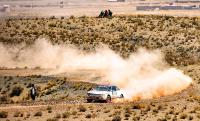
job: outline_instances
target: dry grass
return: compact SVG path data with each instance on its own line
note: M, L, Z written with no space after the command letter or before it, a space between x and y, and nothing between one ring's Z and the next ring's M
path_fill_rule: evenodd
M87 110L85 106L81 105L79 105L78 110L81 112L85 112Z
M93 51L95 47L102 43L107 45L113 50L120 54L123 57L128 57L131 53L135 51L140 47L145 47L150 49L154 49L158 48L162 50L167 56L166 57L167 62L172 65L186 65L193 64L199 60L196 58L195 54L200 52L199 46L194 43L199 42L199 31L200 25L199 23L200 19L197 17L176 17L168 16L146 15L137 15L133 16L115 16L111 19L103 18L87 17L87 16L78 18L72 17L65 19L50 18L40 19L29 19L25 20L21 19L11 19L2 21L0 32L0 40L4 43L11 44L15 44L24 42L31 45L34 41L40 37L46 37L50 39L54 44L65 44L70 43L77 46L81 49L88 51Z
M18 111L16 112L15 112L13 116L16 117L23 117L23 113L22 113Z
M65 112L62 114L62 118L69 118L71 114L69 113L71 112Z
M199 43L200 33L200 18L196 17L176 17L149 15L139 15L135 16L115 16L111 19L103 18L102 19L84 16L79 18L72 17L68 18L57 19L53 17L49 18L39 19L3 20L0 24L0 40L5 44L18 44L24 42L28 45L33 44L36 39L44 36L50 40L54 44L62 44L66 45L70 43L85 51L93 52L95 48L102 43L107 45L113 50L125 58L142 46L149 49L160 49L166 56L166 61L172 66L178 67L195 80L191 90L189 89L179 94L176 94L172 96L149 100L137 101L132 103L116 104L100 104L96 103L88 106L87 104L75 105L71 105L65 108L60 108L59 113L57 111L56 106L52 105L41 111L34 110L35 114L26 116L21 112L15 112L11 118L19 117L28 118L45 118L44 120L50 121L65 120L79 120L80 117L83 120L101 120L103 116L107 120L111 121L131 120L135 121L144 120L156 120L160 121L171 120L175 121L182 120L199 120L200 118L199 112L200 112L199 104L200 100L199 91L200 78L199 73L200 68L198 63L199 58L196 56L200 54ZM38 92L37 101L47 101L51 100L56 101L84 101L84 97L87 91L96 85L96 84L86 82L70 81L67 76L65 79L60 77L47 77L39 75L34 75L25 77L15 76L17 77L8 76L0 77L0 103L6 104L7 103L30 101L26 94L22 94L29 91L30 86L33 82L38 88ZM0 114L0 118L7 118L9 113L1 110ZM23 67L26 70L30 67ZM39 66L35 69L41 69ZM51 117L47 119L46 115Z

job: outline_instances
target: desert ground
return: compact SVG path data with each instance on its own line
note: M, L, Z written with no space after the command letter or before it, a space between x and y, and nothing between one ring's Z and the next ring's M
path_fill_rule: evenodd
M41 67L30 67L26 65L19 65L19 67L9 67L5 64L1 65L0 76L1 103L0 114L1 120L45 120L49 121L60 120L105 120L109 121L130 120L156 120L160 121L171 120L193 120L198 121L200 117L199 96L199 46L199 34L200 21L199 17L180 17L153 15L121 15L110 18L101 18L82 16L83 17L57 18L53 17L47 18L21 19L11 19L1 20L0 31L1 43L10 46L24 44L28 47L41 37L45 37L55 44L70 44L74 45L81 50L88 52L95 51L95 47L102 43L107 45L122 57L127 58L130 54L135 52L138 48L143 47L150 49L160 49L165 55L165 60L170 67L178 68L193 79L193 83L186 89L178 93L172 95L150 99L138 100L130 102L110 103L86 103L85 98L87 91L93 88L97 83L101 83L102 74L94 70L84 70L66 71L65 73L51 74L55 69L44 69ZM29 94L30 86L33 82L38 88L38 95L35 101L31 101ZM13 60L18 61L16 56Z
M200 22L199 11L181 11L180 13L176 11L153 11L148 16L149 12L137 12L129 14L129 10L132 11L131 7L121 10L121 8L113 9L113 11L120 14L107 18L99 18L95 17L101 8L93 10L87 14L82 14L85 8L81 8L73 13L57 15L43 15L35 17L24 17L25 14L22 14L23 17L13 17L0 19L0 50L4 50L4 46L6 46L6 51L0 51L0 120L5 121L18 121L25 120L50 121L67 120L83 121L87 120L102 121L119 121L123 120L138 121L178 121L187 120L200 121L200 75L199 77L200 67L199 63L200 57ZM123 59L127 59L132 53L136 53L138 49L145 48L150 51L157 49L163 53L164 63L167 68L175 68L181 70L186 75L192 78L192 83L188 87L181 91L170 95L146 99L139 99L137 100L107 103L96 102L87 104L85 99L87 92L98 84L102 84L105 75L101 70L89 69L74 69L70 68L61 72L57 72L60 67L55 64L53 66L45 65L55 56L51 55L46 59L44 65L40 63L33 64L35 58L29 58L33 61L26 61L28 56L22 56L26 51L33 47L34 53L40 53L41 50L35 51L36 46L32 46L36 42L43 40L44 38L54 45L63 46L72 46L86 53L92 53L98 51L95 49L101 45L105 45ZM31 101L29 93L31 84L35 84L37 89L37 96L35 101ZM41 58L33 53L30 56ZM55 13L60 13L59 10ZM8 55L12 55L10 58ZM20 14L16 13L17 16Z

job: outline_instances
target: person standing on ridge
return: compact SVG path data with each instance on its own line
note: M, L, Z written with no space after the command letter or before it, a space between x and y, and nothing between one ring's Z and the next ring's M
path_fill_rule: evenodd
M31 89L31 96L32 100L35 100L36 94L36 89L34 85L35 84L32 84Z

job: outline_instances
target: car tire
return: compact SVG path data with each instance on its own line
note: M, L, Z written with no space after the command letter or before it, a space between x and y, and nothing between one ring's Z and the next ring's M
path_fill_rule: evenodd
M87 99L87 103L91 103L93 100L91 99Z
M106 99L107 104L108 103L111 103L111 97L108 95Z
M124 98L123 93L122 95L121 93L120 98Z

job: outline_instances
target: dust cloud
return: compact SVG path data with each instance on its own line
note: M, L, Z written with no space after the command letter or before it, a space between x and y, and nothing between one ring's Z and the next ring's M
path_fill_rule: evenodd
M87 53L80 50L73 46L65 45L54 45L45 39L37 39L34 45L29 46L23 45L25 44L20 45L10 46L0 43L0 67L13 68L19 67L20 68L28 67L29 68L33 68L38 67L48 69L52 68L56 70L55 73L62 73L71 70L88 69L101 70L105 76L101 81L107 81L112 84L116 85L123 89L125 95L125 99L130 100L146 99L168 95L174 94L179 92L185 89L192 83L192 79L188 76L183 74L181 70L167 66L162 53L158 50L152 50L140 49L135 53L131 54L129 58L125 59L121 57L113 51L106 46L102 46L96 49L96 51L92 53Z

